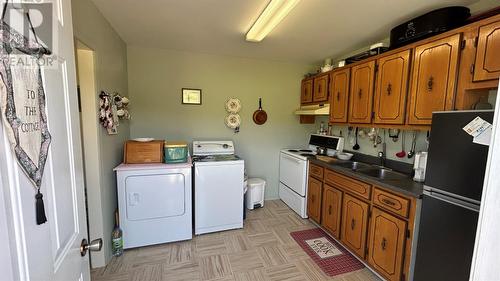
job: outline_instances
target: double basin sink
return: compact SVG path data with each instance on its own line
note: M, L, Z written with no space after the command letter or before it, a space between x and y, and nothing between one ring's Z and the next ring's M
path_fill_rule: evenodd
M354 161L349 161L347 162L335 163L335 165L347 168L357 173L361 174L381 180L401 180L409 178L407 175L392 171L392 170L382 167L368 164Z

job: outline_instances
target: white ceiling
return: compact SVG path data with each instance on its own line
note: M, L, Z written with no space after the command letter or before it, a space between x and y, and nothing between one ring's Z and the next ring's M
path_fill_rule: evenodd
M349 51L375 42L388 36L392 27L409 19L434 9L451 5L477 5L479 0L361 0L302 0L284 20L261 43L251 43L244 40L246 32L270 0L97 0L93 0L102 13L128 45L189 51L233 56L315 64L327 57L336 57Z

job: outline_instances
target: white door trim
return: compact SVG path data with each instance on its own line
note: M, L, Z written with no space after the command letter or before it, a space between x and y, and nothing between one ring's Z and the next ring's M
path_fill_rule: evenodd
M471 269L470 280L484 281L485 280L497 280L500 275L500 267L498 267L498 261L500 258L500 196L500 177L497 175L500 170L500 116L499 112L500 108L500 87L497 94L493 125L493 129L489 151L484 183L480 212L479 217L474 254Z

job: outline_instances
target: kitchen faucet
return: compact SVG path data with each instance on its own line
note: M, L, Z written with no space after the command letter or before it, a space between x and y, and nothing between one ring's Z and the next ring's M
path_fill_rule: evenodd
M383 167L385 167L386 154L386 150L385 135L384 136L384 142L382 144L382 151L380 151L378 152L378 156L380 160L380 165Z

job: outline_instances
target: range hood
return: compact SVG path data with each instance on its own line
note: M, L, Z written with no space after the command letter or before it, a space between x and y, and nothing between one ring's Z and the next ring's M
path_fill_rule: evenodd
M328 103L323 105L310 105L302 106L297 110L294 113L297 115L329 115L330 111L330 107Z

